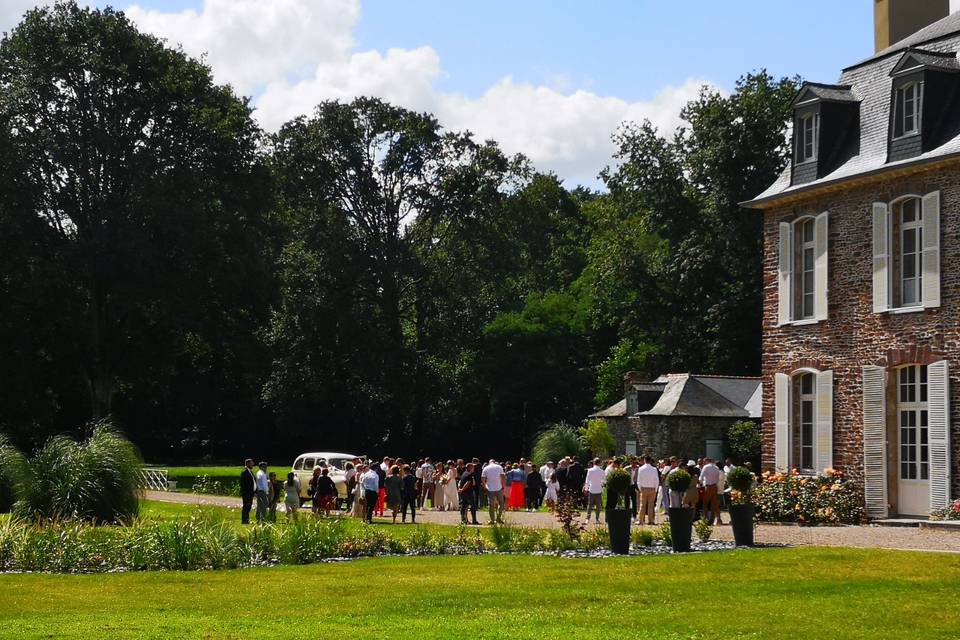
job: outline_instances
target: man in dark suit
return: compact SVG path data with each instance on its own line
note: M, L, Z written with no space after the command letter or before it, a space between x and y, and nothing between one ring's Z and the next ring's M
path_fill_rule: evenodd
M255 478L253 470L254 462L252 459L245 459L244 468L241 472L240 477L240 490L242 502L241 520L242 524L249 524L249 515L252 508L253 499L255 492Z
M567 478L570 495L574 496L580 506L586 500L582 493L583 488L586 478L586 472L580 463L579 459L575 457L568 468Z

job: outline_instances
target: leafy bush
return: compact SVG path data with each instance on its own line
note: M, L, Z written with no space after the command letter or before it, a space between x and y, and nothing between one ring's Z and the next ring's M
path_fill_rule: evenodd
M761 521L795 522L813 524L860 524L864 518L864 499L861 486L846 479L841 471L827 469L822 476L801 476L797 473L763 473L763 480L753 491L752 500L756 508L757 518Z
M609 545L609 533L606 527L602 526L598 526L585 531L578 540L578 548L584 551L593 551L604 548Z
M131 520L139 512L140 458L134 446L107 423L103 422L95 426L89 438L81 444L65 436L52 437L24 466L25 470L20 497L13 510L18 516L33 520L67 520L76 519L112 523Z
M560 423L550 427L539 434L534 444L532 455L533 459L541 464L549 460L557 462L567 456L578 459L585 458L585 453L583 443L577 430L565 423Z
M748 495L751 491L754 480L754 476L747 467L741 466L735 466L726 476L726 481L732 490L736 491L743 495Z
M191 492L201 494L239 496L240 492L239 482L234 479L232 482L225 482L222 480L218 480L210 476L205 475L195 478L191 486Z
M607 494L607 509L614 509L618 507L620 502L626 495L631 484L631 478L630 473L622 469L614 469L609 475L606 482Z
M581 520L581 513L574 497L567 495L561 494L554 511L554 515L556 519L560 524L565 534L573 540L577 540L582 532L587 528Z
M708 541L712 534L712 527L705 518L702 518L694 523L694 530L699 540L704 543Z
M11 444L5 434L0 433L0 513L7 513L11 511L18 496L22 491L22 484L25 472L25 460L21 453Z
M611 434L606 420L599 418L595 418L588 421L585 427L582 427L579 431L580 438L583 443L590 451L593 457L598 457L605 458L609 452L615 448L616 442Z
M652 530L641 527L639 528L635 528L631 530L631 541L635 547L648 547L652 545L655 539L655 534Z
M727 433L727 445L730 455L740 464L748 462L759 466L761 453L762 438L759 424L751 420L744 420L733 423Z
M685 470L681 468L677 468L670 472L667 477L667 483L670 490L682 494L689 488L692 479L689 473Z
M960 520L960 500L956 500L948 506L932 511L929 517L931 521Z
M658 533L658 537L664 544L668 545L672 545L672 531L669 522L663 522L660 526Z

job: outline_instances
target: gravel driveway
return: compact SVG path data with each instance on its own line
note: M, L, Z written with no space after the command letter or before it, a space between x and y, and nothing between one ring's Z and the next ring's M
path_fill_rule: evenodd
M960 553L960 529L955 531L931 530L903 527L874 526L810 527L759 525L754 536L757 542L778 544L830 546L936 551ZM239 497L213 496L184 493L147 491L145 497L150 500L189 504L205 504L239 508L241 504ZM506 521L516 525L541 528L558 527L556 520L548 513L507 512ZM418 515L418 521L422 522L454 525L459 523L459 513L428 511ZM721 540L732 540L732 533L729 526L714 527L714 537ZM482 522L486 522L485 512L477 514Z

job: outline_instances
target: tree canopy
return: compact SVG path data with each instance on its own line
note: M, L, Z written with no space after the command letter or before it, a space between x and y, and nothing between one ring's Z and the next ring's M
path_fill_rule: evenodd
M578 424L593 410L621 399L625 371L754 374L759 372L762 250L760 219L737 206L772 181L787 160L786 125L798 79L774 79L764 71L744 76L729 96L707 89L683 109L684 130L661 133L647 122L626 123L612 135L618 152L601 175L603 191L565 186L561 176L538 172L525 157L507 155L493 142L444 128L436 118L373 98L325 102L269 135L259 130L246 100L213 81L209 67L136 28L121 12L61 2L31 11L0 43L0 354L0 429L22 448L108 417L151 459L174 460L235 456L290 456L303 449L518 456L529 452L546 424Z

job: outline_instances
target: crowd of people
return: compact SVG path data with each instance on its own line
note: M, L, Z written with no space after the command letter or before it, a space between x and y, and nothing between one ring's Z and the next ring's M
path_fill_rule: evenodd
M684 462L678 457L656 460L646 455L592 460L585 467L577 458L567 457L538 465L522 457L516 462L448 460L435 462L428 457L411 461L387 456L380 463L356 458L342 469L347 499L340 500L340 491L327 463L319 460L307 487L314 515L328 515L344 506L349 514L371 523L374 516L390 516L393 522L416 523L417 514L428 510L459 511L462 524L478 525L478 510L487 509L490 523L501 523L505 511L537 511L544 505L552 513L563 498L600 523L606 484L611 471L622 469L630 474L631 483L624 500L637 524L657 524L657 514L677 506L690 507L712 524L722 524L722 508L730 503L726 475L735 464L728 457L722 466L708 457ZM248 458L240 477L243 523L247 523L255 501L257 522L274 521L281 496L288 519L296 520L301 504L301 483L294 472L289 472L283 482L262 462L257 466ZM679 467L691 474L691 484L683 495L672 494L667 487L667 475Z

